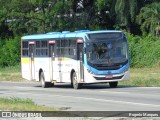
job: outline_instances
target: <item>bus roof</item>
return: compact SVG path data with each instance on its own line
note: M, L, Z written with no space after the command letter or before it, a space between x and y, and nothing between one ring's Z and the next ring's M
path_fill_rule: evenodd
M71 31L56 32L51 32L44 34L40 34L30 35L24 36L23 35L22 40L29 40L44 39L60 38L71 37L83 37L87 35L87 34L102 33L110 33L121 32L123 31L111 30L100 30L96 31L84 30L78 30L80 31L69 32Z

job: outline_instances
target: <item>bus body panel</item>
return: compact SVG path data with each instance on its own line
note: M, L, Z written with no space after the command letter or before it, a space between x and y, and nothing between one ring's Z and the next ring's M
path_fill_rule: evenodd
M28 80L32 80L31 75L31 71L30 70L31 68L30 63L30 59L28 58L21 58L21 70L22 76L23 78Z
M36 57L35 60L35 74L36 78L35 76L37 82L38 80L39 82L39 74L41 69L42 71L43 72L45 77L45 81L50 82L50 74L49 70L50 72L49 68L50 70L49 66L50 68L49 63L49 58L43 57Z
M66 57L62 58L56 58L54 65L56 67L53 69L58 70L60 71L55 72L57 71L53 71L59 75L58 79L56 78L55 77L56 82L71 82L71 74L72 70L76 72L77 74L79 71L79 61L74 60L69 58L65 58ZM79 76L78 77L79 79Z

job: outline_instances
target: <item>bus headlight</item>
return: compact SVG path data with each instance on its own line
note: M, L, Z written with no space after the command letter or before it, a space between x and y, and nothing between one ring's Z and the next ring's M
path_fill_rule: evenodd
M87 70L89 73L94 75L94 74L91 70L87 69Z
M123 73L127 72L127 70L128 72L130 68L128 68L124 70Z

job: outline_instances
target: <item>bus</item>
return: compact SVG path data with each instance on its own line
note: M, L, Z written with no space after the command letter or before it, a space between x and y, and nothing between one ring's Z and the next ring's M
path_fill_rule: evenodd
M68 83L72 85L74 89L78 89L82 87L83 84L102 83L109 83L110 88L116 88L119 81L128 80L130 76L129 67L129 63L128 44L126 36L122 31L112 30L101 30L98 31L82 30L71 32L70 31L56 32L51 32L43 34L29 35L21 37L21 70L23 79L31 80L40 81L43 88L54 86L55 83Z

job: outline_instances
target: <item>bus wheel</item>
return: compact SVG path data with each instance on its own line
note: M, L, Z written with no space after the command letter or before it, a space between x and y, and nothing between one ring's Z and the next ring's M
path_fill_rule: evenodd
M43 71L42 73L41 71L40 78L41 86L44 88L51 87L55 84L51 84L51 82L45 82L45 79Z
M76 74L75 71L72 75L72 81L74 90L75 89L79 89L83 86L82 85L81 83L78 83Z
M116 88L118 84L117 80L116 82L109 82L110 87L112 88Z

